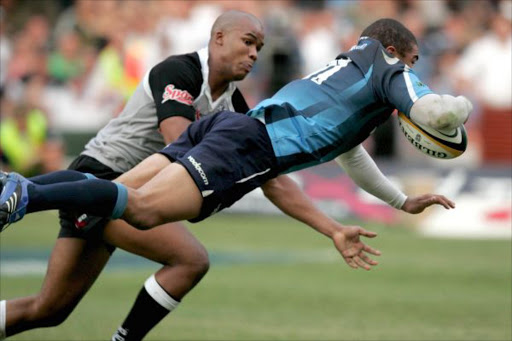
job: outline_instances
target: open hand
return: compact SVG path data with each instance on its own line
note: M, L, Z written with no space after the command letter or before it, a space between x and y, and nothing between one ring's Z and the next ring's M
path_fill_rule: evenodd
M447 209L455 208L455 203L444 196L435 194L425 194L420 196L412 197L408 197L401 209L407 213L416 214L423 212L425 208L434 205L440 205Z
M335 232L332 237L335 246L349 266L355 269L362 268L366 270L370 270L372 266L378 265L378 262L370 258L367 254L368 253L379 256L381 252L365 244L360 240L360 236L363 236L373 238L378 235L374 232L369 231L357 226L344 226Z

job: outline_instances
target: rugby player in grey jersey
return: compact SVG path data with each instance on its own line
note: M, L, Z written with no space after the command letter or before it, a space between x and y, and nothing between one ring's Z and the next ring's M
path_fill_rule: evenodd
M244 79L251 70L263 45L264 35L261 22L251 14L239 11L229 11L218 17L212 28L208 47L192 53L170 57L153 67L144 77L120 115L109 122L87 145L79 157L70 165L70 169L92 174L99 178L114 179L176 139L193 120L225 110L246 113L249 108L234 82ZM160 263L164 266L146 281L125 321L112 337L113 340L139 340L173 309L207 272L209 265L207 252L197 239L180 223L167 224L148 231L137 230L121 220L112 221L82 214L60 211L61 229L49 261L46 276L40 292L35 295L0 302L0 313L4 319L6 335L10 336L34 328L57 326L67 318L93 284L117 247ZM137 186L137 179L130 179L128 185ZM0 340L3 331L0 325Z

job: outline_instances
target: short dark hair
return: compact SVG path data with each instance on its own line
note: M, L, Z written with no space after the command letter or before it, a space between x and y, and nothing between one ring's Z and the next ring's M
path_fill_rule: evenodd
M370 25L362 31L361 37L367 37L375 39L381 42L385 49L387 46L394 46L399 54L403 56L412 49L413 45L417 45L417 41L413 33L398 21L393 19L386 18L384 19L379 19Z

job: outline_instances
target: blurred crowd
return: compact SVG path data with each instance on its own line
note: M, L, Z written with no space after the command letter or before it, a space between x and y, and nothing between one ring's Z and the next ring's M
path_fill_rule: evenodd
M120 111L141 78L150 67L170 55L191 52L207 45L212 22L222 12L229 9L238 9L250 12L261 18L265 27L265 45L250 76L239 84L250 106L273 93L290 80L303 76L321 67L356 43L362 29L378 18L391 17L403 22L418 38L421 56L414 71L435 91L441 93L466 94L475 104L475 111L467 126L473 146L479 146L471 162L510 162L512 114L512 1L396 0L361 1L317 0L172 1L130 0L0 0L0 93L1 99L0 152L4 166L28 174L45 172L65 167L66 156L79 151L83 144L73 149L71 136L91 136ZM396 158L395 122L381 128L367 147L376 156ZM488 146L492 137L498 140Z

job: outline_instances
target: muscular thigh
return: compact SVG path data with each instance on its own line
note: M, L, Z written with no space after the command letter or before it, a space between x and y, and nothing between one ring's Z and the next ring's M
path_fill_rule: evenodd
M149 181L138 189L137 193L138 199L138 210L159 216L161 221L180 221L194 218L198 216L200 212L203 199L199 190L195 182L186 169L181 164L173 163L163 169Z
M194 259L195 256L202 257L207 256L206 251L202 245L184 225L178 222L161 225L148 230L138 230L127 223L123 220L116 220L110 222L104 230L103 235L104 240L108 243L116 246L127 251L166 265L170 265L182 261L184 257L189 261Z

